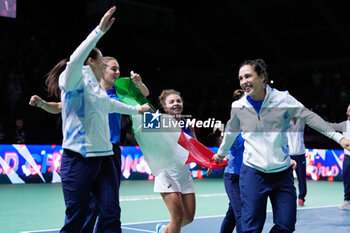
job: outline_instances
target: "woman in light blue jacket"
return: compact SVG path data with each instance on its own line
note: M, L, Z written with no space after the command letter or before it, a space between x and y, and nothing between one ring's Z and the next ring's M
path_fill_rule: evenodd
M240 185L242 205L242 232L262 232L266 216L267 199L270 198L273 210L274 225L270 232L291 232L295 231L296 213L296 193L286 134L289 125L290 117L300 118L311 127L336 141L344 148L349 148L350 141L338 133L316 114L307 109L298 101L287 92L282 92L271 88L267 83L268 78L265 63L262 59L244 61L240 67L238 79L245 94L241 99L232 103L231 117L227 124L222 143L215 158L218 163L227 155L230 148L235 139L241 131L244 142L243 164L241 168L240 179Z
M63 131L63 152L61 166L61 174L63 191L66 208L66 214L65 223L60 232L81 232L89 209L90 194L92 193L98 205L102 226L101 232L121 232L120 221L120 210L118 204L118 182L117 174L109 132L108 113L115 112L132 115L152 110L148 105L137 107L129 106L109 97L104 89L99 85L99 81L103 77L106 64L101 52L95 46L98 41L110 28L114 21L112 15L117 8L112 7L102 18L99 24L79 46L70 57L67 63L59 63L60 67L54 67L64 72L52 72L59 76L59 86L61 92Z

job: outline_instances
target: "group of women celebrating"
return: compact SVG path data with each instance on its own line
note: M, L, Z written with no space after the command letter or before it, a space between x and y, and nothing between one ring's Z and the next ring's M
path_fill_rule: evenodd
M112 16L117 7L113 7L105 13L98 25L79 46L68 59L63 60L53 68L47 79L49 93L60 95L61 103L46 102L37 96L32 96L30 103L52 113L61 113L63 124L63 153L61 167L62 186L66 208L65 222L60 232L64 233L81 232L121 232L119 197L119 190L121 175L121 156L119 145L121 114L133 115L152 110L147 104L136 107L131 107L120 102L114 88L114 81L120 74L118 61L111 57L103 57L102 52L95 47L100 38L110 29L115 20ZM232 103L231 118L227 123L222 144L212 159L219 163L224 159L235 140L243 159L243 164L235 165L227 173L237 174L228 177L224 184L234 181L235 189L227 188L227 191L236 193L233 197L242 197L239 201L230 198L235 217L229 228L222 227L222 232L231 232L236 224L238 232L261 232L265 221L267 197L271 198L275 224L270 232L293 232L296 220L296 195L290 158L288 152L286 134L290 117L302 118L308 125L338 142L344 148L349 149L350 141L335 131L317 115L307 109L287 92L282 92L267 86L268 77L265 63L261 60L248 60L241 64L238 77L243 96ZM195 192L188 165L183 165L161 173L155 178L154 191L160 193L171 215L170 223L166 225L158 224L155 231L162 233L179 233L182 226L192 222L195 214ZM165 112L180 121L183 108L183 101L180 92L171 89L163 91L159 97L161 105ZM132 74L131 78L144 96L150 94L138 74ZM183 128L184 132L195 138L194 131L189 128ZM273 132L265 128L268 124L274 126ZM281 109L278 111L271 111L271 109Z

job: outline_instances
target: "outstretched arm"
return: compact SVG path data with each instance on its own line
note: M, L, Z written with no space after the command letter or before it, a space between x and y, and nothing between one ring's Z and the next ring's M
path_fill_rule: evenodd
M109 113L119 113L129 115L143 114L143 112L152 111L152 109L147 102L145 105L138 106L136 107L128 105L116 100L112 99L110 99L110 106Z
M55 114L61 113L62 107L61 102L47 102L45 101L40 97L36 95L33 95L30 100L29 103L29 105L34 106L41 108L46 111L50 113Z
M345 132L346 130L346 121L344 121L340 123L330 123L331 126L338 132Z
M289 106L287 110L290 116L302 119L307 125L315 130L328 137L340 144L340 142L343 137L343 135L335 131L335 130L329 123L325 121L318 115L310 110L306 108L298 101L292 96L287 93L286 100Z

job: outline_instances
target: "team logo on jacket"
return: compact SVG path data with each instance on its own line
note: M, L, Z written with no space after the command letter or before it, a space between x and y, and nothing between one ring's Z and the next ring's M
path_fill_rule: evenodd
M143 128L148 129L157 129L161 128L161 113L160 115L159 110L155 111L157 112L144 112L143 119Z

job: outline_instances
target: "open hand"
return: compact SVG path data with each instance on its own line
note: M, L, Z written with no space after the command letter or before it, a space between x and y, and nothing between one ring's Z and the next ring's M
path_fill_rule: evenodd
M297 167L297 162L295 160L291 159L291 164L294 171Z
M350 150L350 140L344 137L340 140L339 144L345 149Z
M116 10L116 7L114 6L108 10L104 15L101 20L98 27L99 27L100 30L105 33L106 32L108 31L114 22L115 21L115 17L111 18L113 14Z

